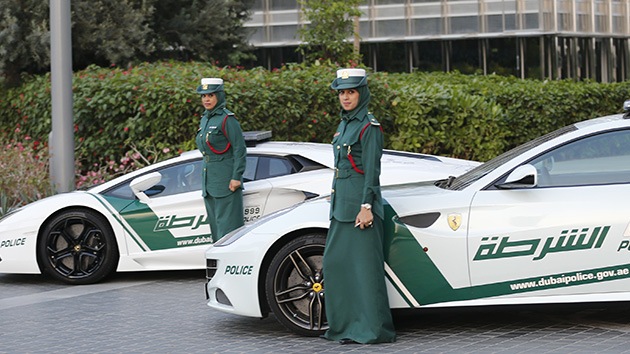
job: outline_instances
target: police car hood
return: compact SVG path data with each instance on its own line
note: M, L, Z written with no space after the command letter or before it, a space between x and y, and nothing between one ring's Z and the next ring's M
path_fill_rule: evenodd
M436 186L437 181L424 181L420 182L400 184L381 187L383 199L389 200L397 200L403 198L405 199L410 198L416 199L420 197L424 197L442 195L452 191L445 190Z
M399 185L382 187L382 195L385 202L391 206L399 217L417 214L427 212L438 212L452 207L461 203L462 198L467 199L463 194L468 192L449 190L437 187L434 182L421 182Z

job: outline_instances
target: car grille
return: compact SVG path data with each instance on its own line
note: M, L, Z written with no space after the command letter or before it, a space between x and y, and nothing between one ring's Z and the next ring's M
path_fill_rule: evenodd
M215 259L207 259L206 262L206 277L208 281L212 279L215 274L217 270L217 260Z

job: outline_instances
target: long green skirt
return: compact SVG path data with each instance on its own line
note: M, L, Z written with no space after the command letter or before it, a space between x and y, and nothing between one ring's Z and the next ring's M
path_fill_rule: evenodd
M329 340L351 339L359 343L373 343L394 342L396 336L388 301L384 272L383 237L383 221L375 216L373 228L362 229L355 227L353 223L343 222L332 219L327 238L323 259L325 299L325 307L329 328L324 336Z
M207 213L211 231L211 236L214 242L218 241L221 238L228 233L244 225L243 208L243 201L242 188L239 189L225 197L215 198L209 195L204 197L204 201Z

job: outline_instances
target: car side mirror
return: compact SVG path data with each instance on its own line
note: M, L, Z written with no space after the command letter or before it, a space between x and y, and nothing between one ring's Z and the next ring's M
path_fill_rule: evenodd
M145 192L158 184L162 180L162 175L158 172L154 172L146 175L141 176L134 179L130 182L130 187L133 192L140 201L144 203L149 203L150 199ZM151 194L157 194L156 192Z
M500 189L510 189L531 188L536 187L538 183L538 177L536 168L530 164L526 164L518 167L511 172L506 179L504 183L498 184L494 186Z

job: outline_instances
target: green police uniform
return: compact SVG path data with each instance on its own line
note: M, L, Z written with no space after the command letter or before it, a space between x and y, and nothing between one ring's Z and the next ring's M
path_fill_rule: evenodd
M371 96L365 78L351 76L344 80L343 75L331 84L332 89L356 88L359 93L359 103L353 111L342 111L342 118L332 141L336 168L331 197L330 219L331 223L327 238L323 261L325 284L326 312L329 328L325 334L325 338L333 340L349 339L361 343L371 343L394 342L396 337L387 295L384 270L383 231L383 207L380 189L380 161L383 145L383 135L379 122L366 110ZM374 217L373 227L362 229L353 225L363 203L371 204Z
M211 111L206 110L201 119L195 141L203 156L204 166L202 173L202 192L207 212L213 240L215 242L226 234L244 224L242 187L233 192L229 188L230 180L239 180L243 184L243 175L246 164L246 146L240 125L233 113L226 109L225 93L221 79L203 79L202 84L197 90L198 94L214 93L217 97L217 104ZM212 83L203 85L205 80L218 80L216 81L205 81Z

